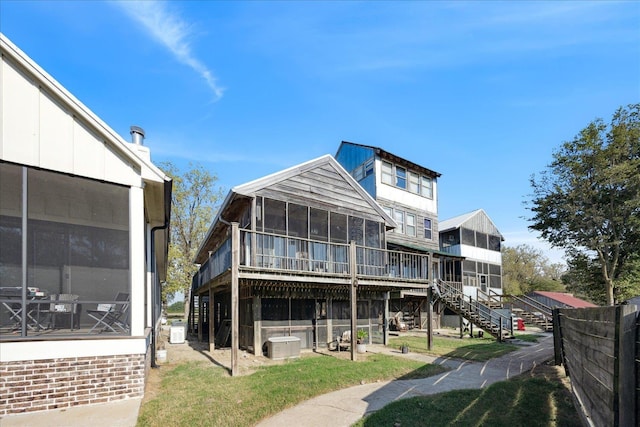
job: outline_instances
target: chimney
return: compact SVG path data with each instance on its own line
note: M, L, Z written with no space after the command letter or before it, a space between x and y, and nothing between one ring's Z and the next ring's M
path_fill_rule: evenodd
M132 137L132 143L141 146L144 144L145 133L143 129L141 127L135 126L131 126L130 129L130 133Z

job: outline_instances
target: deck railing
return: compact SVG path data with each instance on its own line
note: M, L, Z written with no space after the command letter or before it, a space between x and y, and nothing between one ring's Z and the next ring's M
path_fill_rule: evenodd
M240 230L240 243L239 266L294 273L344 275L350 275L350 257L349 244L335 243L244 230ZM356 268L358 277L377 278L394 278L411 281L424 281L429 280L430 255L380 249L356 245ZM228 270L231 266L231 236L220 246L200 268L193 281L194 290Z

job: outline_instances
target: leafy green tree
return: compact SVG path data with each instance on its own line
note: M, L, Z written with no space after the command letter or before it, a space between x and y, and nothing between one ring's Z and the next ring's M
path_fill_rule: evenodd
M627 270L626 265L639 253L640 236L640 103L616 110L609 126L600 119L594 120L575 137L573 141L565 142L553 155L553 161L538 177L532 176L533 198L529 207L533 214L531 229L536 230L555 247L564 248L570 258L576 258L572 268L587 268L580 273L584 280L595 267L599 268L601 280L592 286L604 286L606 304L612 305L616 302L617 288L621 286L621 274Z
M502 258L504 289L505 294L517 295L524 294L535 290L556 291L561 291L565 288L560 280L564 270L563 264L551 264L543 252L529 245L523 244L514 247L502 246Z
M169 261L166 284L163 288L163 302L172 299L176 293L183 293L185 302L184 307L185 318L188 318L192 277L197 272L198 267L194 262L196 252L205 236L216 212L217 206L222 197L222 189L216 186L217 176L208 172L200 165L189 164L189 170L183 173L174 165L170 162L163 162L161 167L173 180L171 225L171 239L169 247Z

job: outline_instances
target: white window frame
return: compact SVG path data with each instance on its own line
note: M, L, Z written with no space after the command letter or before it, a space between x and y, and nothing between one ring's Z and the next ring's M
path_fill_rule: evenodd
M395 165L395 186L406 190L407 188L408 171L406 168L399 166ZM405 176L401 177L399 172L400 170L404 171L404 175ZM404 181L404 185L401 185L400 182L402 180Z
M433 233L432 226L433 228L433 223L431 219L429 218L424 218L424 235L425 239L432 240Z
M381 163L381 182L390 185L394 185L394 177L393 164L389 162L383 161Z
M414 214L406 213L405 220L405 228L406 232L405 234L412 237L416 237L416 215Z
M399 226L394 230L397 232L403 234L405 233L405 212L401 210L395 209L393 218Z
M372 175L374 171L374 159L372 158L365 161L364 166L364 177L366 177Z
M420 185L421 183L421 195L430 199L433 199L433 179L429 177L425 176L423 176L422 175Z
M414 172L409 171L408 174L409 175L408 180L408 190L413 193L416 194L420 194L420 182L421 180L420 175Z

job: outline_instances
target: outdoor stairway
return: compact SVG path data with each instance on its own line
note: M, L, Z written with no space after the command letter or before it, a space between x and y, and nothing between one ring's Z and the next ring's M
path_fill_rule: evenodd
M525 295L505 295L510 301L514 314L523 319L525 323L534 325L547 332L553 331L552 312L551 308L541 303L536 300Z
M511 318L503 315L484 304L484 303L463 294L461 289L452 286L445 282L438 280L435 292L448 308L491 335L501 341L508 339L513 337L513 327Z

